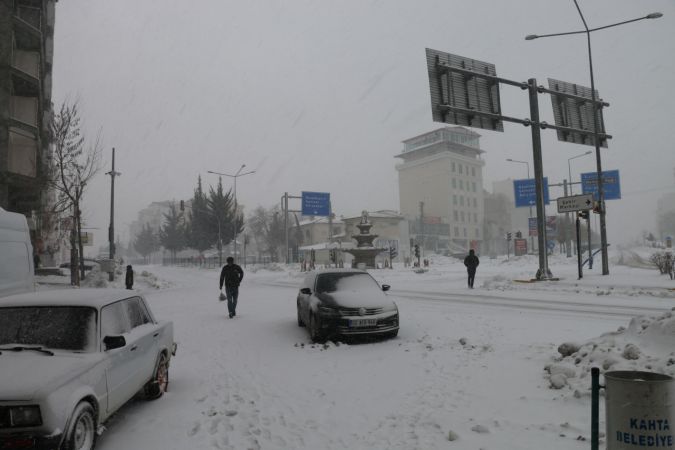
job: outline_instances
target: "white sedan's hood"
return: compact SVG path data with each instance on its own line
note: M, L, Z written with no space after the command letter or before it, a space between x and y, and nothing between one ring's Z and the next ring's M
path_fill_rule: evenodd
M30 401L40 396L40 390L44 390L48 393L72 379L82 374L95 364L101 358L96 354L78 354L55 351L54 356L28 350L16 352L1 349L0 360L0 401Z

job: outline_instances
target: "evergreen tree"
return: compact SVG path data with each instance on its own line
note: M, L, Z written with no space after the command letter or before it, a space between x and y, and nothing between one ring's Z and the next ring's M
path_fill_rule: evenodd
M176 253L186 247L186 236L185 229L181 214L177 210L175 204L172 204L169 213L164 213L164 223L161 228L159 234L159 238L161 245L172 253L172 260L175 260Z
M235 207L231 191L224 192L222 184L222 178L220 178L216 189L210 187L207 201L208 211L211 213L207 215L209 221L208 232L211 241L217 243L219 250L221 245L225 246L232 242L234 235L236 229L237 235L243 231L243 215L235 212Z
M189 213L189 219L187 231L189 247L195 249L201 253L210 248L217 243L210 234L209 229L211 218L211 213L208 208L208 199L203 190L201 176L199 176L197 188L195 189L192 201L192 207Z
M147 223L142 230L136 238L133 244L135 251L139 253L145 260L147 260L147 256L159 249L159 243L158 239L156 235Z

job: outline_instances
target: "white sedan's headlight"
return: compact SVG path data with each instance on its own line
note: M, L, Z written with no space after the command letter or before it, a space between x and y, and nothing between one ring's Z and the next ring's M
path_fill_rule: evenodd
M30 406L18 406L9 408L10 414L10 422L12 427L21 427L38 426L42 424L40 409L38 405L32 405Z

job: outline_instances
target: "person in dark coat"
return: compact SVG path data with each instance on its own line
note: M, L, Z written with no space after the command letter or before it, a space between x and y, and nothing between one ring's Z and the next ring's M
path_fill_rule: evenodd
M134 278L134 273L131 265L127 265L126 267L126 271L125 280L126 289L130 290L133 288Z
M222 268L220 278L220 291L225 284L226 295L228 304L229 317L232 318L236 315L236 310L239 286L244 276L244 272L240 266L234 263L234 257L227 257L227 264Z
M469 253L464 260L464 264L467 268L468 276L468 287L472 289L473 287L476 270L479 264L479 258L475 254L472 248Z

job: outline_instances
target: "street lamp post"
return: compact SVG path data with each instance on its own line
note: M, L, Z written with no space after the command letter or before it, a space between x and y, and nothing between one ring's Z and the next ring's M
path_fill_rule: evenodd
M593 153L590 150L586 152L569 158L568 159L568 171L570 190L569 194L572 195L573 191L572 187L573 183L571 173L571 166L570 161L577 158Z
M212 171L207 171L208 173L215 174L221 176L226 176L234 179L234 210L233 233L233 243L234 257L236 260L237 254L237 244L236 240L237 234L237 191L236 187L237 183L237 178L246 175L255 173L255 170L247 172L241 173L246 165L242 163L242 165L234 175Z
M525 161L516 160L509 158L505 160L509 162L525 164L527 169L527 177L528 181L530 179L529 166L529 162ZM528 221L528 235L530 235L530 251L534 253L534 237L530 234L529 229L530 225L529 222L529 218ZM532 205L530 205L529 208L529 216L531 219L532 215Z
M591 96L593 115L593 138L595 147L597 180L600 209L600 227L602 259L602 271L603 275L609 275L607 245L606 222L606 212L604 200L604 190L602 176L602 171L600 147L598 132L598 122L597 113L598 103L595 89L591 47L591 33L597 31L646 19L656 19L662 17L662 13L659 12L651 13L645 16L616 23L600 27L589 29L586 21L578 4L577 0L573 0L584 26L584 30L569 32L540 35L526 35L525 40L532 40L540 38L579 34L585 33L587 37L588 56L591 88Z
M105 174L111 176L111 188L110 211L109 240L109 257L111 266L109 274L109 281L114 281L115 269L115 265L114 261L115 255L114 232L114 199L115 181L115 177L121 175L121 173L115 171L115 150L113 147L112 152L112 167L111 171ZM80 255L81 259L84 255Z

